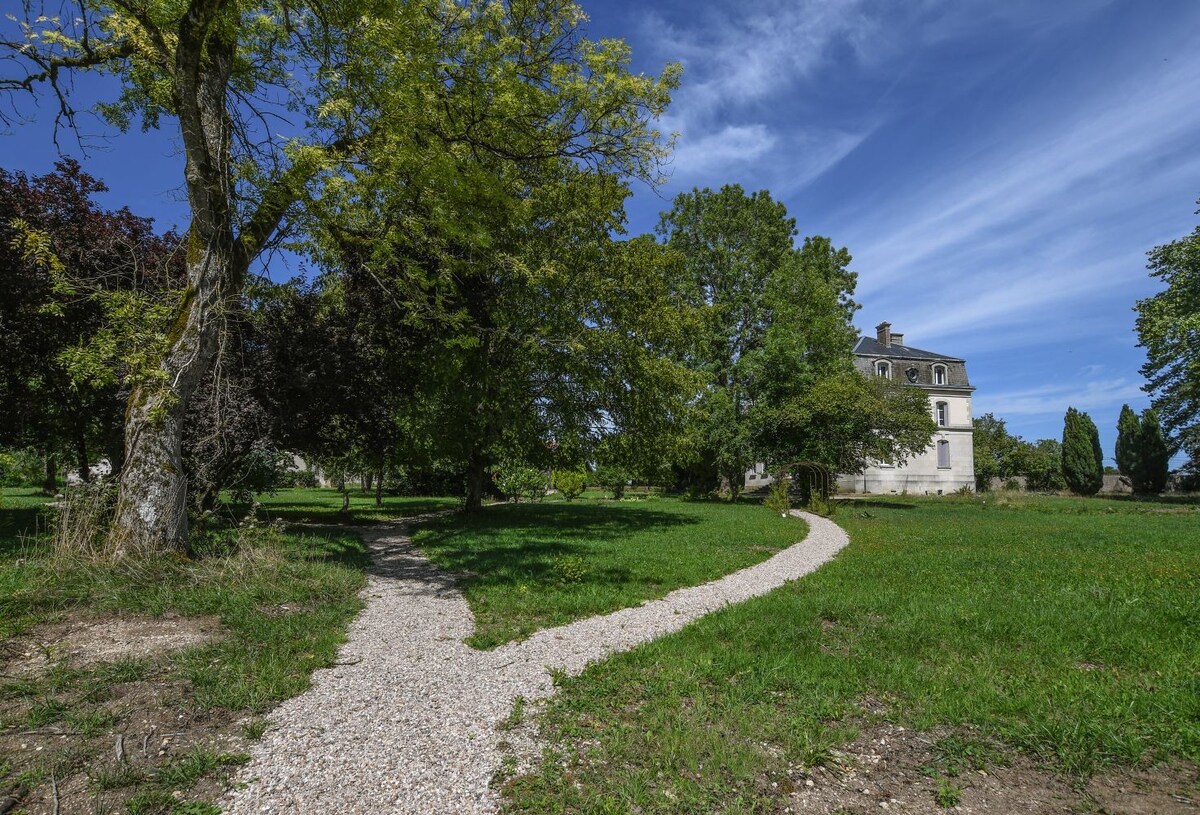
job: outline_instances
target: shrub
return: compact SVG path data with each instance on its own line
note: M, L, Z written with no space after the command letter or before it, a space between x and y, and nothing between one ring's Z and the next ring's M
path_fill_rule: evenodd
M583 471L571 470L555 472L553 480L554 486L569 502L580 496L587 485L586 475Z
M577 555L557 555L554 560L552 571L558 581L567 584L577 584L583 581L588 571L584 559Z
M770 510L782 515L786 514L790 508L789 484L784 479L781 474L769 487L768 496L763 500L763 505Z
M43 463L39 455L31 449L13 449L9 450L0 450L0 486L7 487L27 487L40 486L44 475Z
M530 501L539 500L545 496L546 479L544 473L537 469L525 465L512 463L503 465L493 474L494 482L501 493L507 497L518 502L523 498Z
M594 480L597 485L610 492L614 499L619 499L623 497L626 486L631 479L630 473L622 467L611 465L600 465L595 473Z
M307 488L309 489L318 487L318 479L316 473L312 470L306 468L301 470L296 470L291 473L291 486L298 488Z

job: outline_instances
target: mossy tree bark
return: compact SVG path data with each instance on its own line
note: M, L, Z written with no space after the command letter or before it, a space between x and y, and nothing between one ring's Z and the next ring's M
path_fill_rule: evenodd
M186 160L185 181L192 217L187 239L187 287L169 341L169 348L156 374L133 387L126 411L125 456L114 519L109 534L109 548L115 555L186 549L188 532L186 479L182 459L183 424L190 399L207 372L217 349L224 300L238 292L249 258L235 246L232 205L231 154L231 121L225 104L237 44L214 24L226 4L220 0L193 4L180 26L173 73L176 80L175 99Z

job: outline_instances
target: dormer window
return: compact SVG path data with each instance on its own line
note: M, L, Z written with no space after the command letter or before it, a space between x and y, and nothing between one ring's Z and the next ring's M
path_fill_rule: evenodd
M948 426L948 404L945 402L936 402L936 422L939 427L944 427Z
M876 373L878 377L891 378L891 364L885 361L880 361L876 363Z
M933 379L933 384L938 385L945 385L947 380L947 373L945 365L934 365L932 369Z

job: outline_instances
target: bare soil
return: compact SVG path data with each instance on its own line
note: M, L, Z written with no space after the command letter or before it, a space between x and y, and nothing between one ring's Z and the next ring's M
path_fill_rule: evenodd
M216 753L243 754L249 746L241 734L245 716L221 710L198 712L188 708L190 684L174 676L167 661L170 652L210 642L223 634L217 618L158 618L110 617L71 620L37 627L25 635L0 644L0 766L0 780L0 812L66 815L125 812L128 799L143 791L159 766L201 747ZM132 658L147 660L139 681L106 683L89 680L88 670ZM220 775L203 779L192 788L163 791L174 799L213 800L223 790ZM146 805L140 812L164 811L165 806ZM64 680L61 668L80 672Z
M28 677L44 675L52 665L59 664L74 668L85 668L100 662L156 657L176 650L205 644L219 638L222 632L219 619L211 616L189 617L167 617L162 618L116 617L81 619L38 626L22 636L4 643L0 657L6 660L3 672L9 676Z
M1040 815L1200 815L1200 773L1195 765L1160 766L1138 769L1114 768L1081 785L1040 767L1027 757L995 755L982 766L954 767L937 748L939 740L951 734L947 731L919 732L885 722L861 727L858 738L835 753L829 765L795 773L781 783L785 793L778 811L822 815L917 815L944 811L972 815L1009 815L1016 812Z

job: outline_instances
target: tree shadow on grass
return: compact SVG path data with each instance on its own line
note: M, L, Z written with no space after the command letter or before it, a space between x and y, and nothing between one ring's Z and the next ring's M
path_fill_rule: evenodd
M48 530L48 520L43 507L0 507L0 559L15 556L26 550L29 540Z
M447 570L460 575L466 585L515 585L527 582L568 581L580 584L608 585L632 582L632 573L624 567L595 564L589 544L623 539L642 533L702 523L701 519L682 513L658 511L640 506L605 505L601 506L576 503L560 505L501 505L467 516L460 515L434 520L423 526L417 545ZM572 557L583 558L579 574L572 574L573 565L563 559Z

